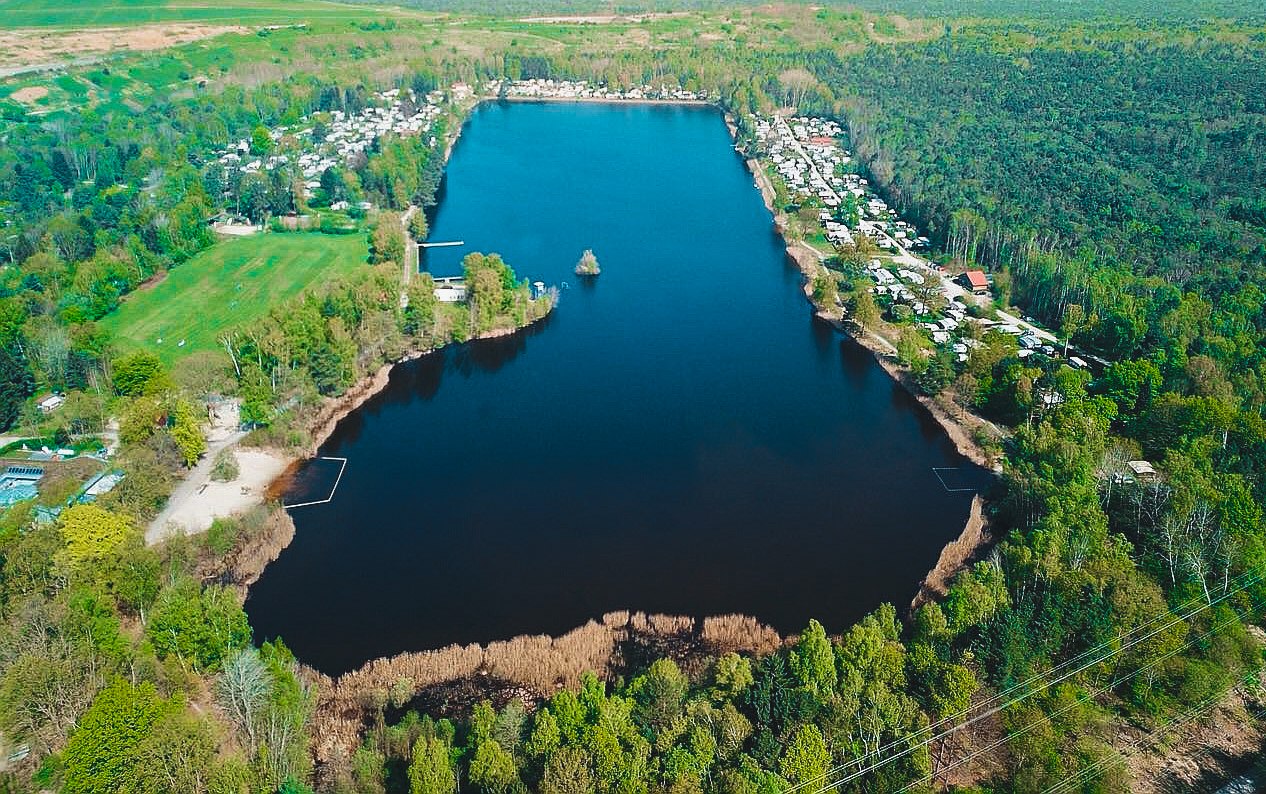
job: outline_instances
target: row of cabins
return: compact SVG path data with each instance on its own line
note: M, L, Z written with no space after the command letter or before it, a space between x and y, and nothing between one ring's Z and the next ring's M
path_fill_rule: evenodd
M844 176L837 173L841 166L851 162L851 156L838 142L844 131L835 121L804 116L791 118L784 125L762 117L753 117L757 139L791 192L804 199L815 198L830 209L838 208L840 193L850 188Z
M950 345L960 362L966 361L971 349L980 344L968 338L956 338L964 323L972 322L984 328L1017 337L1018 357L1025 358L1036 353L1052 356L1056 355L1055 348L1027 327L984 318L970 318L963 303L952 300L938 313L915 294L931 279L940 279L939 274L930 266L924 274L911 267L898 267L894 273L878 259L872 259L867 266L868 275L877 283L872 289L873 294L885 297L895 304L909 305L916 317L921 318L920 325L938 347ZM987 293L990 285L982 271L969 271L958 278L960 282L973 287L973 292L980 290ZM1075 368L1087 369L1086 362L1073 355L1067 362Z
M420 98L410 90L391 89L373 94L373 104L352 115L338 110L330 112L330 122L321 140L314 138L315 126L310 117L295 125L272 128L269 134L274 143L286 142L284 150L268 156L252 156L250 140L240 140L217 153L217 159L226 169L250 173L270 172L293 164L304 180L305 198L312 198L320 185L319 178L325 171L369 150L380 136L387 134L403 136L426 134L441 114L442 92L433 92ZM436 144L432 135L430 145Z
M516 81L493 81L487 87L488 92L496 96L516 98L568 99L637 100L699 101L708 99L706 91L694 91L664 84L658 86L646 85L624 89L612 88L603 83L593 84L586 81L573 81L536 78Z
M817 214L828 240L838 245L852 241L851 231L836 214L836 196L849 192L858 199L858 231L872 238L880 248L927 249L931 243L914 225L897 217L897 211L870 190L866 179L857 174L836 172L852 158L835 140L844 133L837 123L822 119L795 117L780 125L778 118L751 117L757 139L788 188L803 198L817 196L826 207ZM980 344L968 338L956 338L963 322L976 322L1016 336L1022 358L1038 352L1054 356L1055 349L1027 328L1000 324L990 320L969 318L965 304L952 299L939 315L918 294L927 295L926 285L928 278L941 279L940 266L923 264L926 276L911 267L897 268L895 273L884 267L879 259L868 262L867 270L877 283L872 291L898 304L908 305L937 346L951 345L960 362L967 359L973 346ZM969 270L957 280L974 295L988 295L993 284L982 270ZM1086 368L1086 363L1075 356L1069 359L1070 366Z
M825 207L818 216L828 241L836 245L854 243L854 235L859 232L868 236L881 248L892 250L898 245L919 250L931 244L913 225L896 217L898 213L873 191L867 179L858 174L846 172L843 168L852 163L852 154L841 144L844 128L832 120L805 116L793 117L783 125L774 118L751 116L758 143L790 191L802 200L816 200ZM858 220L857 228L850 228L840 216L841 199L850 194L857 200Z

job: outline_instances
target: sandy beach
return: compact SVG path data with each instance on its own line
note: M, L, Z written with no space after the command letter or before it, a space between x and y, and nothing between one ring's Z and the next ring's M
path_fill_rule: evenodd
M195 534L206 531L215 519L229 517L263 502L269 484L284 471L289 462L288 458L273 451L236 446L235 440L227 448L233 448L240 468L238 477L226 483L210 479L216 453L209 452L172 494L165 508L152 523L146 534L146 542L152 544L176 533Z

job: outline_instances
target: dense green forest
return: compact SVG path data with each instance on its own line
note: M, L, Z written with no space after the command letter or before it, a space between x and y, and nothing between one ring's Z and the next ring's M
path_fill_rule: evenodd
M1228 18L1262 20L1262 10L1259 5L1241 0L1198 0L1188 3L1161 4L1139 0L1050 0L1044 2L1024 2L1020 0L858 0L851 5L882 13L938 18L1043 19L1130 19L1136 21L1154 21L1159 19Z
M1188 293L1210 304L1212 328L1183 331L1203 337L1208 350L1238 345L1245 353L1254 340L1232 338L1255 325L1266 235L1261 192L1266 105L1251 87L1266 79L1263 34L1235 35L1197 25L1202 41L1189 48L1145 33L1123 41L1121 28L1092 29L1094 47L1061 39L1060 31L1026 27L979 28L944 37L929 45L869 49L864 56L824 66L819 73L828 83L849 85L845 113L861 154L901 209L914 217L956 258L1011 272L1016 302L1057 326L1068 304L1079 304L1100 320L1079 331L1080 339L1116 358L1166 346L1152 327Z
M573 30L562 47L514 32L484 47L434 46L428 67L385 74L300 74L188 96L161 96L137 113L108 110L6 120L0 130L0 255L0 425L39 421L29 398L38 390L65 390L71 399L49 429L66 439L103 430L108 416L119 419L121 486L97 503L69 508L50 523L26 503L0 515L0 725L7 744L30 749L2 777L6 790L237 792L672 791L926 791L984 752L969 783L976 791L1130 790L1119 755L1124 724L1146 732L1214 703L1259 670L1263 653L1253 634L1266 600L1265 365L1266 211L1261 190L1266 144L1266 33L1252 22L1197 21L1186 11L1141 22L1082 21L1087 4L1067 4L1065 19L960 22L916 28L907 41L875 42L861 13L792 8L784 18L734 12L729 34L685 47L628 45ZM769 654L660 654L607 681L586 676L577 691L528 689L448 714L418 715L409 682L377 693L365 707L357 749L313 767L322 684L278 643L255 649L226 560L270 530L268 510L221 522L199 539L145 547L140 532L200 450L195 406L213 393L239 396L258 443L303 445L304 413L399 355L530 321L542 311L499 257L469 258L470 310L440 306L423 278L400 300L401 208L433 202L442 164L435 147L390 140L321 186L385 210L356 228L371 237L372 263L357 276L318 286L226 337L225 353L193 356L168 370L153 355L121 353L95 323L134 288L215 243L206 221L227 208L258 218L304 208L289 180L231 184L210 153L263 127L363 105L370 91L399 86L423 93L459 80L565 76L631 86L658 79L709 91L737 116L790 104L846 123L864 169L903 212L933 236L940 259L992 270L1001 300L1036 315L1109 363L1092 375L1040 357L1020 358L1014 343L990 334L964 363L907 357L921 384L1002 425L1004 468L991 502L998 543L940 598L907 616L886 605L853 627L810 624L797 640ZM1154 482L1128 477L1126 460L1152 459L1165 476ZM1243 8L1213 2L1197 15L1242 16ZM1094 14L1142 15L1142 5L1123 2Z

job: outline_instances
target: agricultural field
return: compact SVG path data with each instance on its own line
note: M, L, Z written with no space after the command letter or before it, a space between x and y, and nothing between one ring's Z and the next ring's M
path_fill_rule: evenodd
M86 109L136 114L157 97L178 98L217 92L228 86L300 71L327 71L326 64L339 64L333 71L372 72L374 59L389 55L409 59L408 48L421 40L433 41L435 15L397 9L377 9L371 13L346 5L309 0L283 4L274 0L240 0L214 7L191 2L95 4L76 1L57 5L39 0L0 0L0 119L19 120L25 117L83 113Z
M870 41L889 40L866 13L792 7L777 14L750 8L625 16L482 17L441 14L396 7L343 5L307 0L279 6L277 0L235 0L227 7L199 7L189 0L165 4L109 6L76 16L41 0L0 0L0 121L78 115L91 108L103 114L137 115L156 100L169 101L220 94L225 88L279 81L292 74L318 74L331 81L381 83L446 59L483 61L500 53L535 55L638 53L654 46L684 52L702 42L739 41L746 47L825 46L856 50ZM918 41L937 29L929 24L907 23L899 37ZM610 79L642 77L612 63Z
M233 24L293 23L296 17L315 19L360 19L366 16L365 9L344 4L317 0L296 0L289 2L274 0L235 0L221 4L209 4L195 0L108 0L102 3L89 0L1 0L0 5L0 28L29 27L86 28L94 27L149 24L162 22L217 21Z
M149 349L169 363L188 353L218 347L217 337L224 331L264 315L270 307L299 293L312 283L345 273L365 265L369 251L364 235L337 236L312 233L268 234L222 242L168 272L167 276L154 285L136 290L118 309L100 321L123 349Z

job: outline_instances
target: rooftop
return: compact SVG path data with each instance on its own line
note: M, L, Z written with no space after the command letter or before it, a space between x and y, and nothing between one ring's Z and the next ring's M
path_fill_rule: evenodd
M983 271L977 270L969 270L964 274L972 288L989 288L989 281Z

